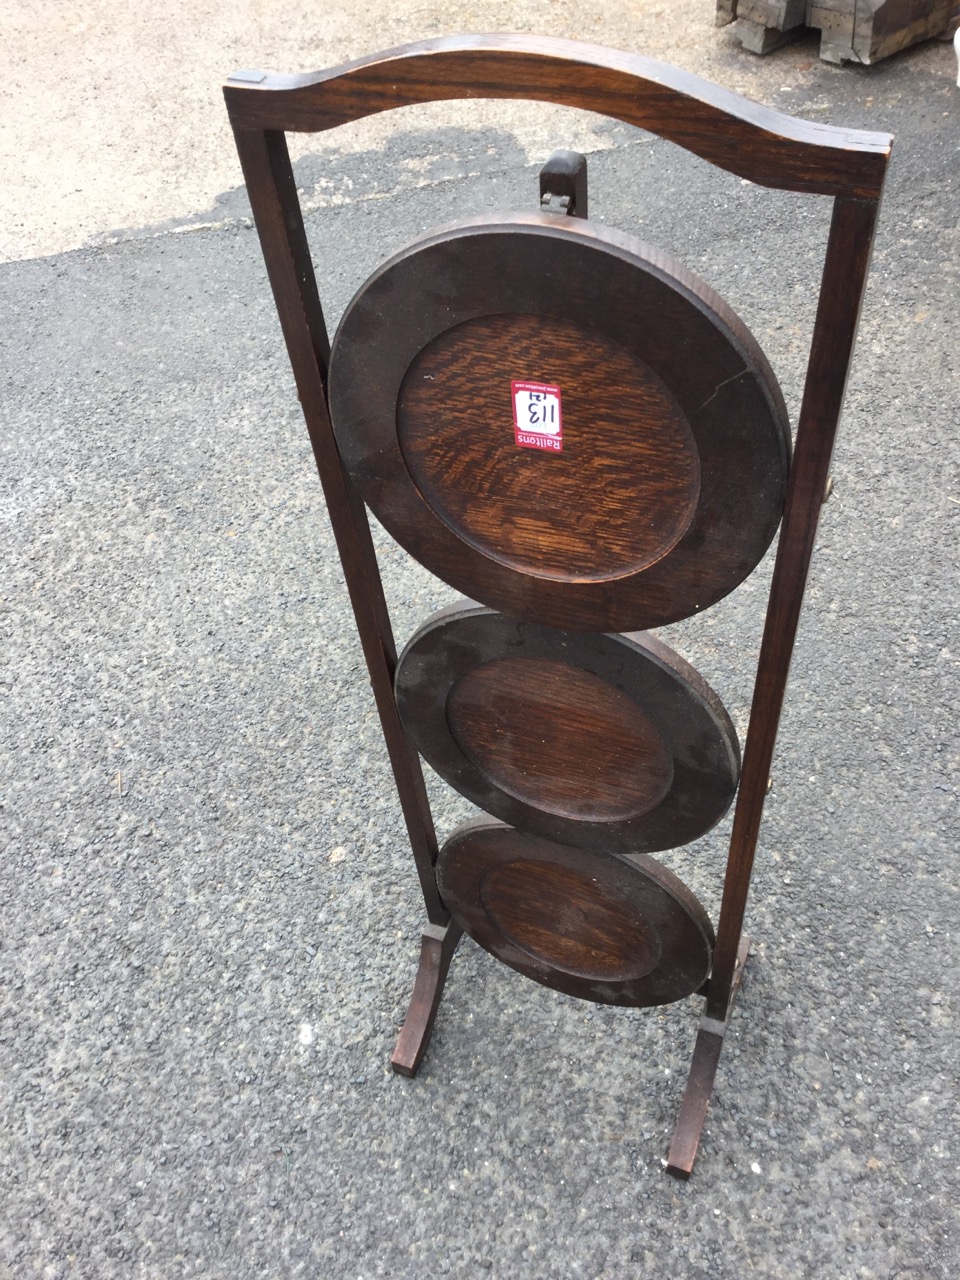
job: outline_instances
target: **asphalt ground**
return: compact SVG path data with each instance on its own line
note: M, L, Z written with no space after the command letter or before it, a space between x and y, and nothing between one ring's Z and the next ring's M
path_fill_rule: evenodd
M696 1032L698 1001L645 1012L592 1008L524 981L465 940L455 958L430 1052L416 1082L393 1077L387 1063L414 977L422 908L356 636L254 233L239 191L178 224L2 268L3 856L0 860L0 1274L11 1277L532 1277L816 1277L821 1280L953 1280L959 1272L957 1099L958 879L957 397L957 99L949 51L931 45L868 71L815 69L788 97L795 114L898 133L861 334L782 727L747 921L755 941L692 1182L678 1185L662 1169ZM826 201L761 192L628 128L611 127L590 159L592 214L669 248L722 292L762 339L795 418L827 218ZM481 211L536 206L536 167L513 135L477 114L470 127L404 128L387 144L299 164L330 322L376 263L420 231ZM769 566L704 617L662 632L715 684L743 734ZM381 537L382 564L400 640L451 594ZM693 847L663 855L716 915L728 822ZM438 826L445 833L470 810L434 779Z
M768 101L793 86L831 77L818 62L815 36L787 47L771 60L744 56L731 27L715 28L716 0L452 0L333 0L320 9L310 0L166 0L162 6L101 0L51 6L48 0L18 0L0 10L0 173L0 261L45 255L80 247L114 228L141 229L167 219L192 217L237 180L238 167L220 90L224 76L234 68L256 67L283 72L324 68L410 41L459 32L515 31L578 39L643 53L700 74L731 89ZM507 128L531 160L552 150L557 116L548 108L504 102L491 106L485 118ZM329 136L292 141L295 153L318 152L331 158L382 146L397 130L395 118L372 118ZM445 103L411 110L404 118L418 127L472 126L476 116L470 103ZM568 145L596 150L592 116L568 117Z

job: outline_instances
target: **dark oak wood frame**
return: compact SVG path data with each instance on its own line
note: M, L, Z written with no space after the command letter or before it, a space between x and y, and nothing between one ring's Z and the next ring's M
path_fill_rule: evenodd
M402 728L392 690L397 654L364 504L340 462L325 397L329 344L284 132L317 132L403 105L464 98L503 98L546 101L594 111L648 130L743 178L766 187L831 196L834 202L805 386L758 667L706 1004L667 1168L684 1179L692 1170L723 1040L749 947L742 927L776 735L856 332L892 138L797 120L648 58L558 39L501 35L446 38L419 43L316 74L292 76L240 71L227 80L224 93L262 248L348 587L429 918L411 1005L392 1060L395 1071L413 1076L427 1047L447 971L460 931L441 901L435 874L437 843L418 754Z

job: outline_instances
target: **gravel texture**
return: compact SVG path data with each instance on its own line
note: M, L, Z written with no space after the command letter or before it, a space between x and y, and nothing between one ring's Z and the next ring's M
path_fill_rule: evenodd
M413 981L422 909L353 624L256 241L238 195L223 198L223 228L155 235L0 268L3 417L0 511L3 519L0 928L0 1276L19 1277L529 1277L539 1280L636 1276L952 1280L958 1273L958 750L957 201L957 97L946 49L942 63L909 55L865 72L826 73L790 95L790 111L899 133L847 408L778 747L747 924L755 941L692 1182L678 1185L661 1171L696 1031L697 1001L646 1012L591 1008L522 980L465 940L455 959L430 1052L415 1082L392 1077L387 1062ZM726 295L765 344L795 417L828 210L811 197L771 196L625 128L591 162L592 213L672 249ZM309 215L330 320L378 260L421 230L494 207L534 208L537 176L505 133L476 129L400 132L393 146L344 158L352 194ZM769 565L708 615L664 632L718 689L743 733ZM382 563L400 640L450 594L381 536ZM694 847L664 855L716 914L728 823ZM469 809L432 779L442 833ZM445 156L427 186L409 181L411 155ZM309 195L325 177L308 156L299 177Z

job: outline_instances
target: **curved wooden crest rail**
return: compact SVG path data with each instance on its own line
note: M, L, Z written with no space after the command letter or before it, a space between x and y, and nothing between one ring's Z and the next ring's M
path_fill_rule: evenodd
M597 112L653 132L758 185L832 197L834 206L756 679L710 975L704 986L706 1003L667 1168L685 1178L692 1169L724 1036L749 944L741 930L782 702L855 338L891 138L799 121L647 58L561 40L510 35L450 38L419 43L313 75L289 76L239 71L226 82L224 93L275 299L339 550L420 880L428 918L413 998L392 1062L397 1072L414 1075L425 1051L460 928L449 914L437 884L438 847L416 747L401 722L394 690L397 655L363 500L338 451L326 397L330 349L284 134L288 131L316 132L404 105L462 98L505 98L547 101ZM514 884L542 857L541 837L499 835L482 846L494 860L518 840L528 852L500 872L491 901L504 928L517 930ZM701 935L697 911L650 866L641 872ZM557 871L557 894L579 892L573 863ZM626 905L613 923L627 935L638 928ZM454 838L458 851L485 836L472 829ZM629 886L629 855L588 855L618 859ZM446 876L458 874L463 860L449 863Z

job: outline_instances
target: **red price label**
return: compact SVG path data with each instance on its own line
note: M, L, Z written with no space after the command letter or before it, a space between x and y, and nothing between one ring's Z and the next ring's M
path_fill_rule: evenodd
M515 436L515 443L520 447L541 449L556 452L562 452L562 419L561 392L559 386L523 381L511 381L511 388Z

